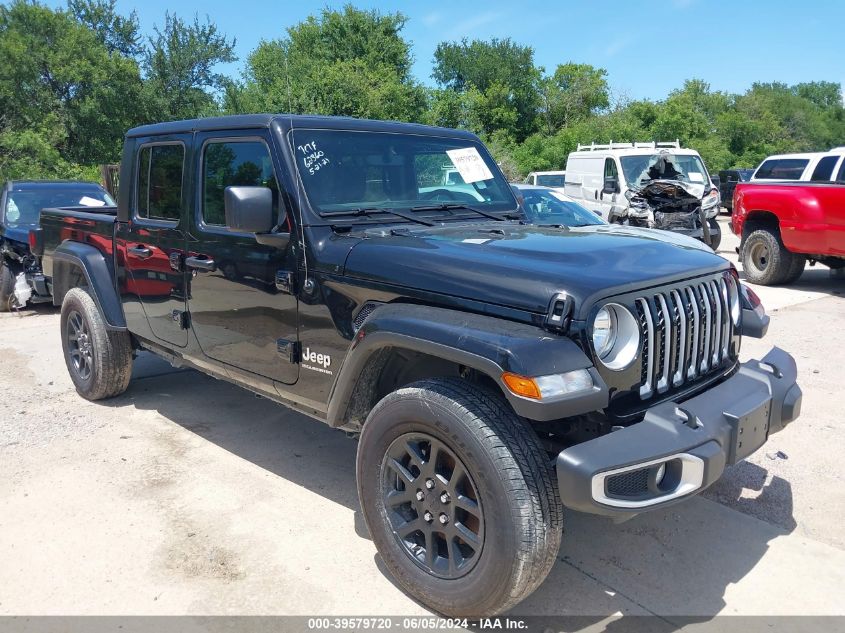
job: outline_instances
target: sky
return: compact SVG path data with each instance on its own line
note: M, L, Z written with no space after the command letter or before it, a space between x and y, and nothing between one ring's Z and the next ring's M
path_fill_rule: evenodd
M715 91L744 92L754 81L795 83L816 80L845 83L845 38L840 27L845 21L845 3L834 0L807 0L799 4L792 0L740 1L714 0L664 0L655 3L642 0L589 0L552 2L501 0L437 0L398 2L363 0L353 2L354 6L389 12L400 11L409 18L403 33L412 44L415 77L430 86L433 54L438 43L445 40L506 38L534 47L536 64L552 72L557 64L573 61L605 68L615 98L660 100L690 77L704 79ZM144 33L150 33L154 24L162 24L167 10L186 18L209 16L226 35L236 38L239 62L218 66L218 70L238 77L250 52L262 40L283 37L286 29L326 6L339 9L345 2L297 2L262 0L205 0L201 2L176 2L165 0L117 0L117 9L124 14L136 10ZM50 6L65 6L65 0L48 0Z

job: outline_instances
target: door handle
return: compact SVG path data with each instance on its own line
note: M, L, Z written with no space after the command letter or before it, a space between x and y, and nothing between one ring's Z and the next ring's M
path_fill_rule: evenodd
M127 251L128 253L137 257L140 259L146 259L154 255L151 249L143 245L139 245L137 246L128 248Z
M189 268L206 272L212 272L216 271L216 265L213 259L194 257L187 257L185 260L185 265Z

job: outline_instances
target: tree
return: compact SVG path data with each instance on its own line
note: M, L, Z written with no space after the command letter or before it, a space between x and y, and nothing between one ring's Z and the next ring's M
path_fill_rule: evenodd
M191 24L174 15L167 12L163 29L156 26L145 55L144 66L146 77L146 93L152 109L150 118L162 120L191 118L212 112L216 109L215 94L225 92L229 84L225 76L214 71L217 64L232 62L238 58L234 55L235 39L230 40L207 18L203 24L196 15Z
M68 0L68 11L79 23L89 28L110 53L116 53L133 58L138 58L142 53L144 48L139 29L137 14L134 10L128 17L122 16L115 11L116 0Z
M517 44L508 38L501 40L495 38L489 41L463 39L459 42L440 42L435 51L433 77L440 87L461 94L471 94L474 89L477 93L471 100L472 117L475 131L487 135L502 128L520 142L534 130L539 102L537 87L539 71L534 64L532 47Z
M410 46L400 35L407 19L400 13L388 14L357 9L348 4L340 11L324 9L319 16L312 16L287 30L287 36L281 39L263 42L249 55L243 86L232 88L227 96L225 109L230 112L283 111L410 121L422 119L426 104L425 90L409 75L412 62Z
M137 63L119 54L110 53L94 31L78 22L69 13L22 0L16 0L9 5L0 5L0 57L4 60L0 68L0 111L2 115L0 149L4 171L12 165L26 166L28 177L66 174L74 171L73 164L92 165L117 159L124 131L139 121L138 111L141 89L141 79Z
M539 84L540 106L539 111L545 133L552 134L558 130L606 109L610 106L609 87L606 79L607 71L587 64L578 64L570 62L558 66L551 77L544 77Z

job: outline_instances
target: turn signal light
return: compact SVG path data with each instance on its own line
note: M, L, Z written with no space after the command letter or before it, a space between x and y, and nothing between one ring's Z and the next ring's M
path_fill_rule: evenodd
M525 377L507 372L502 374L502 379L507 386L514 394L533 399L539 400L542 398L540 388L532 378Z

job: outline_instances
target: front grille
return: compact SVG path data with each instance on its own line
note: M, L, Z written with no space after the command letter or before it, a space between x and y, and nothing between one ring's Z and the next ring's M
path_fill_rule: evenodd
M648 486L649 468L644 468L610 476L607 479L607 492L609 496L616 497L637 497L648 493Z
M685 286L636 299L635 303L643 334L641 351L642 369L639 393L642 400L706 375L720 367L729 356L732 327L730 312L728 284L735 283L729 275L722 275Z

